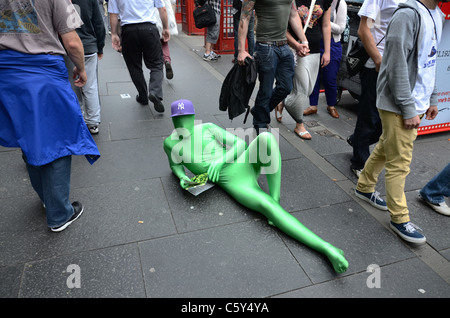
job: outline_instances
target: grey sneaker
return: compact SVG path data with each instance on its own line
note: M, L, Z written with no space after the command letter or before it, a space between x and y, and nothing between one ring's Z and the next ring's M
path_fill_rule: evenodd
M211 51L210 54L215 58L217 58L215 59L221 58L221 55L216 53L217 52Z
M205 53L203 56L203 60L210 62L212 61L216 62L217 60L216 56L215 58L211 53L207 55Z

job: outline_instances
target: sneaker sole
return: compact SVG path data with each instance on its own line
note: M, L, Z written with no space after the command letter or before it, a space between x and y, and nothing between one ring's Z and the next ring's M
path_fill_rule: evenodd
M60 232L67 228L70 225L80 217L84 211L84 206L82 206L82 208L80 212L78 214L74 219L67 222L63 225L60 227L55 229L53 228L51 228L52 233L53 232Z
M167 64L165 65L166 69L166 78L168 79L172 79L173 77L173 70L170 64Z
M390 223L390 228L399 236L404 240L411 243L422 244L426 242L426 237L420 238L413 238L405 235L399 231L396 227L391 224Z
M373 206L381 210L386 211L388 210L387 206L383 206L377 205L377 204L366 197L356 192L356 189L355 192L354 192L357 197L369 203Z

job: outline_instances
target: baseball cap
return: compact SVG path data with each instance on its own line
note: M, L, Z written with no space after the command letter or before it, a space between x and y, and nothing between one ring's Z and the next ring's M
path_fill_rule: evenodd
M194 107L191 101L184 99L179 99L181 100L174 101L171 105L171 117L186 115L194 115L195 113Z

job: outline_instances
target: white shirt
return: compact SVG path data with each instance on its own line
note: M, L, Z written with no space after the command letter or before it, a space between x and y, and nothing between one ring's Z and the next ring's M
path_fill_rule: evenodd
M368 26L371 28L371 31L375 44L378 44L377 48L381 55L383 55L385 42L383 38L386 32L389 23L392 17L394 12L397 8L399 3L407 2L405 0L365 0L358 13L360 17L364 16L368 18L368 23L372 23ZM375 64L371 58L365 63L365 67L370 68L374 68Z
M420 14L425 25L422 42L419 46L418 69L418 74L415 86L412 95L415 99L417 112L421 114L425 113L430 106L430 97L434 89L435 83L437 49L437 47L441 39L443 26L441 14L438 9L429 10L423 5L419 3L418 5Z
M109 0L108 5L108 13L118 14L121 22L121 25L148 22L156 24L159 14L157 8L165 7L164 1L160 0Z
M341 35L344 31L346 27L347 19L347 4L344 0L340 0L338 9L336 14L337 0L333 0L331 6L330 5L331 15L330 21L331 27L331 34L335 42L340 42Z

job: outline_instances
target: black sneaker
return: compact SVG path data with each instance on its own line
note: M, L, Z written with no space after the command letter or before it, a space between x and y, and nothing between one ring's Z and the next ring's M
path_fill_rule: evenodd
M150 100L154 105L156 111L161 113L165 111L164 106L159 98L158 98L152 94L149 94L149 98Z
M148 99L146 97L142 97L138 95L136 95L136 101L142 105L148 105Z
M347 137L346 140L348 144L352 147L353 147L352 138L351 140L352 135L351 135Z
M166 61L168 62L165 62L166 76L167 79L172 79L173 77L173 70L170 62Z
M80 217L84 210L84 209L81 203L77 201L76 201L72 203L72 204L74 211L74 213L72 217L64 224L58 227L50 227L51 231L56 232L61 232L76 220Z

